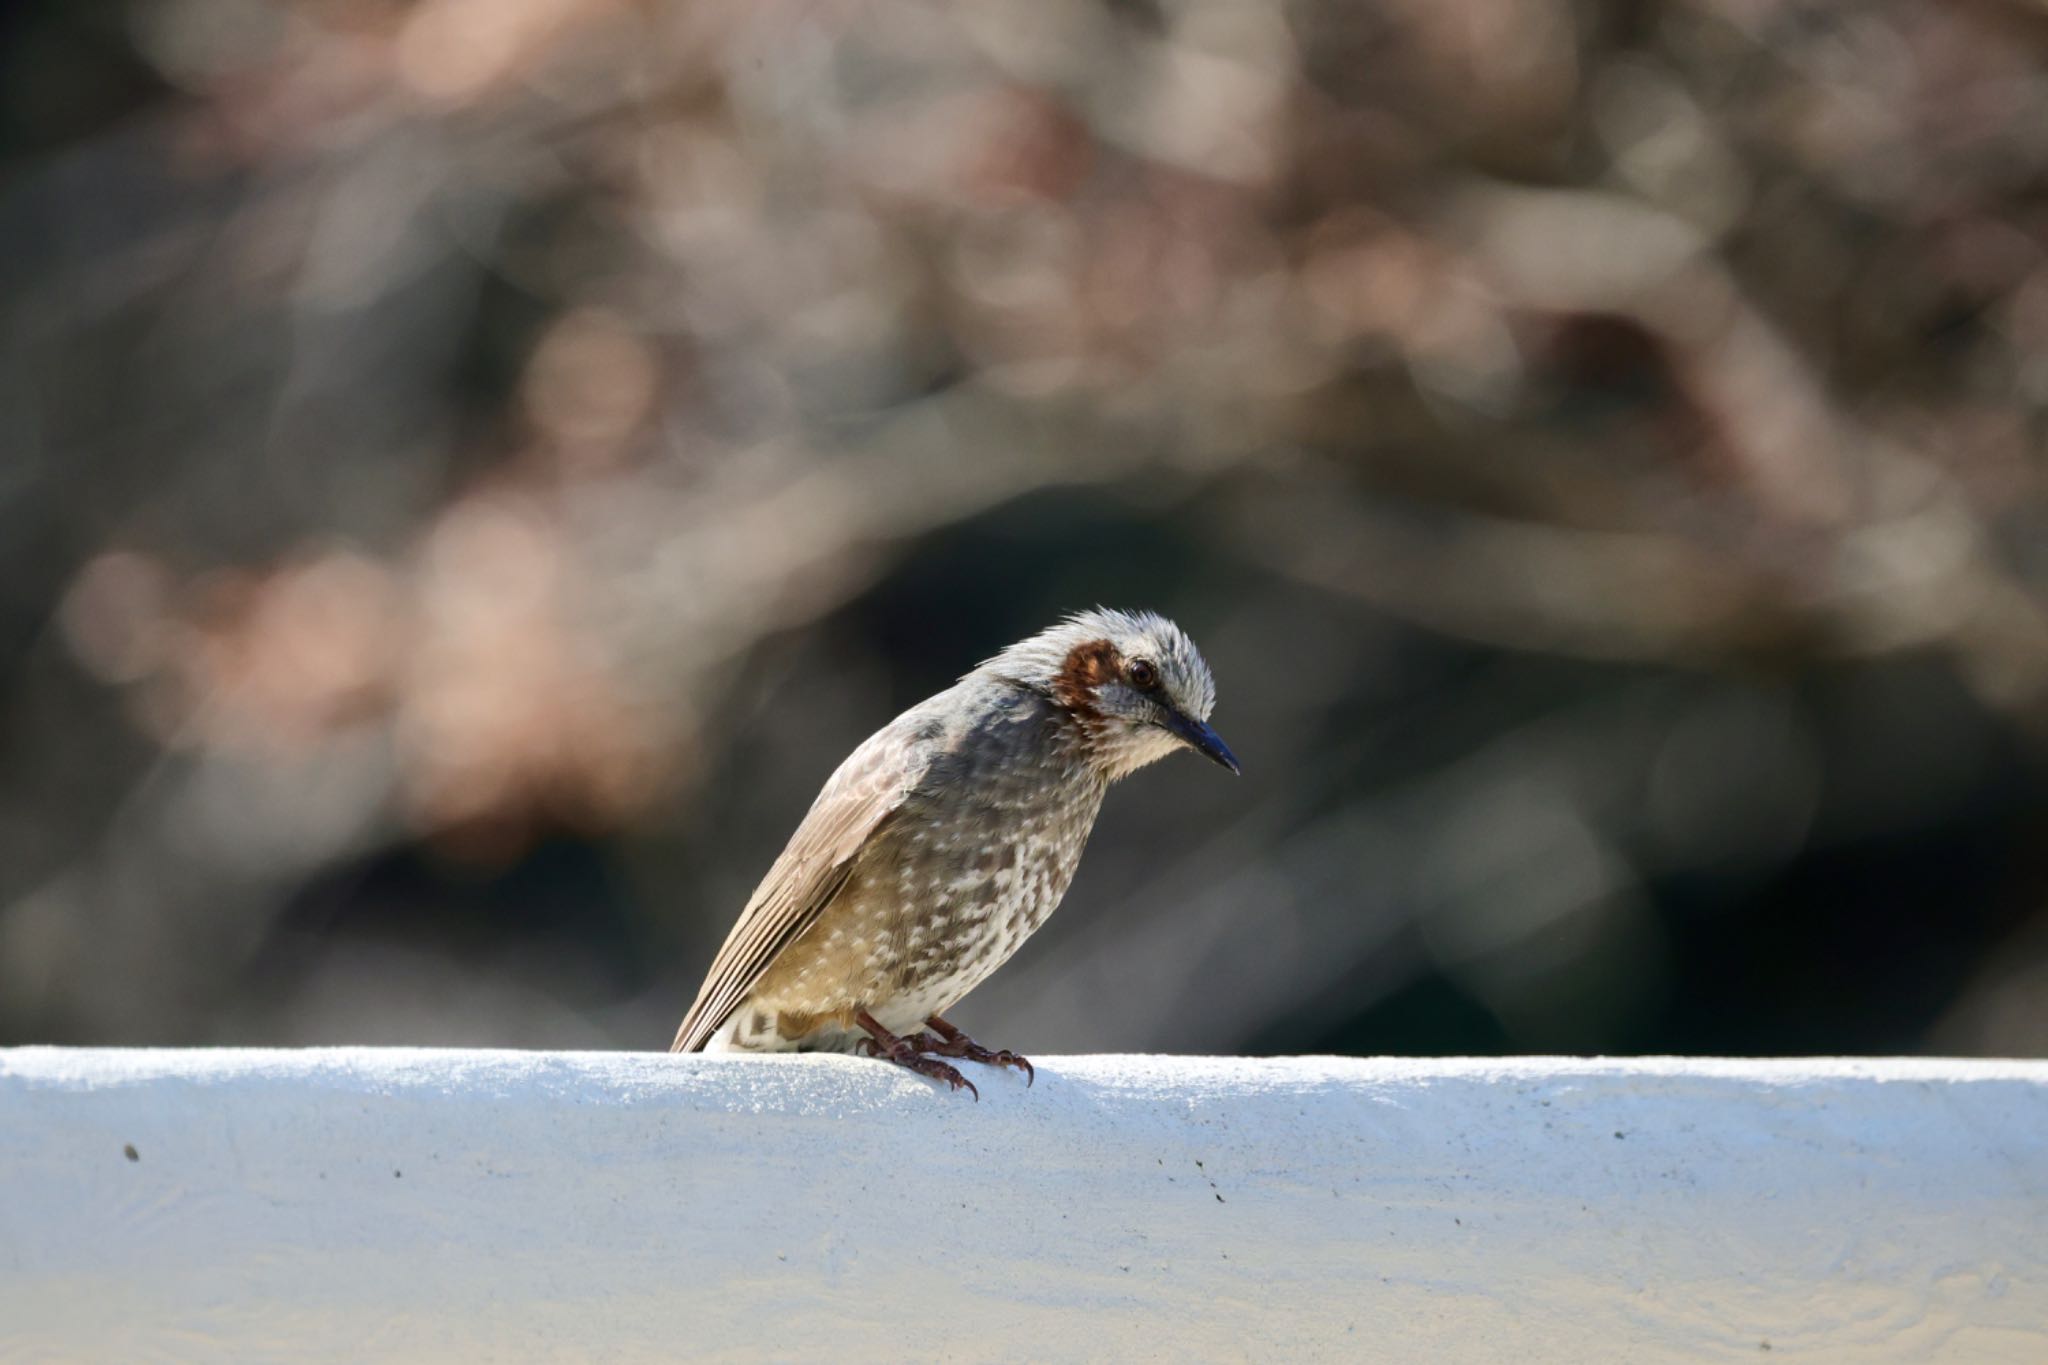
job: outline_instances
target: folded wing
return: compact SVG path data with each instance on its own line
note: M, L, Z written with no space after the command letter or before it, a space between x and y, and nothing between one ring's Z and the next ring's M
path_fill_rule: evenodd
M800 936L844 886L861 848L896 814L929 767L937 745L929 727L917 724L914 712L899 718L861 744L829 779L800 826L749 901L718 954L671 1047L674 1052L700 1051L726 1022L784 948Z

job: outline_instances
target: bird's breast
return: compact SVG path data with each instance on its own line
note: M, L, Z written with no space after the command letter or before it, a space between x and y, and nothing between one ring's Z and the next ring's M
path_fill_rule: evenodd
M1010 956L1058 905L1075 873L1102 799L1101 786L1089 780L951 793L897 826L893 896L900 924L894 973L900 990L918 1001L940 998L935 1010L957 999Z
M1044 744L1045 729L1019 724L980 727L941 761L866 845L840 891L799 939L777 957L742 1010L740 1046L823 1046L826 1035L852 1044L854 1012L867 1008L884 1027L901 1034L948 1008L1004 962L1057 906L1072 880L1105 792L1103 779L1063 743Z

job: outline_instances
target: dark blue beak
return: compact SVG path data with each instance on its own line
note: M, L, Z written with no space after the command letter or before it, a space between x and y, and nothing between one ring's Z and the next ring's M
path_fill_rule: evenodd
M1168 707L1161 723L1194 750L1236 774L1240 773L1238 762L1220 736L1206 724Z

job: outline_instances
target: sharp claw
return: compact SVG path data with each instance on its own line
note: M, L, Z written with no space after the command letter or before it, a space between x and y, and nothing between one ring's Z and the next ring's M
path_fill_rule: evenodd
M1027 1088L1035 1085L1035 1068L1029 1060L1008 1050L989 1050L947 1025L938 1032L926 1030L910 1037L895 1037L863 1013L859 1022L878 1034L859 1040L857 1049L870 1057L880 1058L932 1079L945 1081L953 1091L965 1087L979 1103L979 1089L956 1068L938 1058L959 1058L997 1067L1015 1067L1026 1072Z
M954 1067L932 1058L916 1057L908 1065L919 1073L948 1083L953 1092L966 1087L978 1103L979 1098L978 1089Z

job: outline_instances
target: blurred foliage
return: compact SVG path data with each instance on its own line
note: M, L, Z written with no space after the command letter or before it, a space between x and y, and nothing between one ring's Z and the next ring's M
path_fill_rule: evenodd
M837 758L893 713L1062 611L1102 600L1172 613L1206 646L1242 782L1175 763L1116 792L1066 910L960 1014L978 1034L1021 1049L2048 1051L2048 901L2042 736L2048 717L2048 11L2025 1L1557 0L960 0L44 0L0 22L0 1041L388 1041L661 1046L728 923Z

